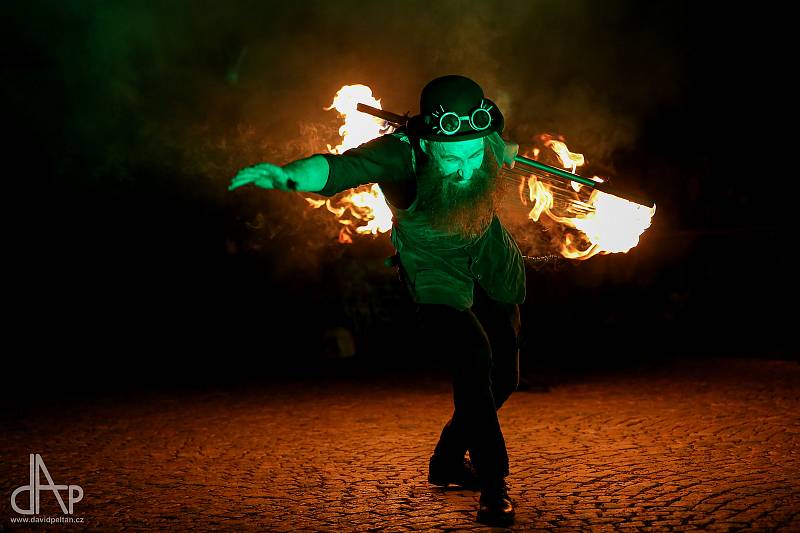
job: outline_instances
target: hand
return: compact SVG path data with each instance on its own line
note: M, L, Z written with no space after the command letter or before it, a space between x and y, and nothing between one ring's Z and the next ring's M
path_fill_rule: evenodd
M504 159L504 163L508 164L510 168L514 168L515 163L514 159L517 155L519 150L519 144L509 141L505 141L506 146L505 147Z
M281 167L268 163L262 163L240 170L232 180L228 188L229 191L250 183L262 188L287 191L296 189L296 183L290 179L288 173Z

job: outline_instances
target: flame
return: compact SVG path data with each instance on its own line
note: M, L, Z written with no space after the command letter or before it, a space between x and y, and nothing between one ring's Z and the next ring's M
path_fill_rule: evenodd
M379 233L386 233L392 228L392 215L383 193L377 184L368 184L349 190L336 200L335 205L329 200L319 200L306 197L306 201L314 208L325 206L327 210L335 215L342 226L338 239L340 243L346 244L353 243L353 234L375 236ZM380 100L373 97L371 89L365 85L344 85L337 93L327 110L335 109L344 120L344 124L338 129L343 142L335 147L327 146L330 153L339 154L389 132L390 128L382 119L357 111L356 104L362 103L381 109ZM342 218L346 213L348 218Z
M546 183L532 174L527 180L530 200L533 206L528 215L531 220L538 222L543 214L553 221L580 232L580 237L566 231L560 246L560 253L565 257L573 259L587 259L599 253L626 253L638 244L641 235L650 225L656 206L651 208L593 189L587 200L581 200L577 193L564 200L566 188L560 192L555 184ZM553 150L564 168L574 173L577 167L586 164L582 154L571 153L564 142L553 140L548 135L543 135L544 144ZM571 190L580 194L582 184L571 182ZM592 176L593 181L600 183L605 182L600 176ZM560 198L561 207L556 208L556 196ZM567 216L565 212L572 211L577 216ZM522 182L520 192L525 187ZM580 241L588 241L587 246ZM534 157L540 154L536 151Z
M388 128L382 119L357 111L356 107L358 103L363 103L382 110L380 100L373 97L371 89L365 85L344 85L337 93L331 105L323 110L335 109L344 119L344 123L339 130L339 135L343 138L342 143L333 148L328 144L329 153L340 154L351 148L356 147L385 133Z
M344 226L340 231L339 238L340 243L352 243L353 231L357 234L368 234L375 235L389 231L392 225L392 214L381 190L377 184L370 184L351 190L334 206L330 199L324 200L316 200L312 198L305 198L312 207L317 208L324 206L339 219L338 222ZM355 226L356 221L365 223L360 226ZM346 212L350 218L341 218Z
M595 210L584 217L574 219L575 227L586 235L597 253L626 253L639 243L639 238L644 231L650 227L652 218L655 213L655 206L649 208L603 192L595 189L589 199L589 203L594 206Z
M576 231L564 233L559 252L567 258L587 259L599 253L626 252L638 244L640 236L650 225L656 207L648 208L593 189L586 199L587 191L580 183L571 182L569 186L550 183L532 175L519 183L519 198L522 204L532 206L527 217L538 222L544 214L548 219ZM342 225L338 239L340 243L352 243L355 235L376 235L388 232L392 226L392 213L378 184L368 184L350 190L339 196L337 200L305 198L310 206L318 209L324 207L337 218L338 223ZM338 154L390 132L391 128L384 120L356 111L356 103L363 103L381 109L380 100L375 98L369 86L358 84L342 86L326 110L335 109L345 121L338 131L343 141L335 147L327 146L330 153ZM542 144L553 152L563 168L573 173L587 162L582 154L570 151L563 139L544 134L538 137ZM542 153L537 146L530 154L537 160ZM594 181L602 183L604 178L593 176Z
M549 139L545 141L545 146L549 147L555 152L563 167L570 170L570 172L575 173L577 166L583 166L586 162L583 154L570 152L565 143L557 140Z

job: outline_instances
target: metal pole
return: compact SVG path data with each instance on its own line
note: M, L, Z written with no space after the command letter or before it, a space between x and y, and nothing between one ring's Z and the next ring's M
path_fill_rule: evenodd
M612 195L622 198L649 208L655 204L647 199L640 198L625 191L620 191L613 187L605 183L599 183L587 178L568 172L565 170L550 166L528 158L519 155L515 157L515 162L527 166L555 177L582 184ZM359 102L356 107L357 110L383 119L388 122L398 127L406 127L409 117L406 115L400 115L373 107Z
M544 164L532 159L517 155L515 158L515 162L527 165L542 171L546 173L561 177L578 183L596 188L599 182L571 173L561 169Z
M398 115L394 113L376 108L362 103L358 103L356 108L358 111L372 115L382 119L397 126L405 126L408 120L407 116Z
M565 170L550 166L534 160L521 156L515 156L515 162L524 165L553 176L586 185L602 192L613 195L637 204L650 208L654 207L654 202L644 198L639 197L626 191L622 191L606 183L597 182L593 180L571 173Z

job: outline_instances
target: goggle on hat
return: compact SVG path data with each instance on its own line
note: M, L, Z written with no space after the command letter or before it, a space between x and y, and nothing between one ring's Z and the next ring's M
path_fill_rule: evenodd
M462 141L480 138L495 132L502 133L504 125L504 117L494 102L485 97L480 86L471 79L458 75L448 75L432 80L422 89L420 100L420 114L409 119L408 126L409 133L423 139L444 142Z

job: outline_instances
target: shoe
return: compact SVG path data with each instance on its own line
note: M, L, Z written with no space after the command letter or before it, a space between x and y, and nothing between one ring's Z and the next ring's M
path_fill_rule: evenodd
M448 464L440 460L436 456L432 456L429 465L429 472L428 481L432 484L445 487L452 484L468 490L480 490L480 484L476 472L469 459L465 458L459 463Z
M505 527L514 523L515 517L514 501L508 496L508 487L504 480L498 484L494 484L488 487L482 487L476 521L490 526Z

